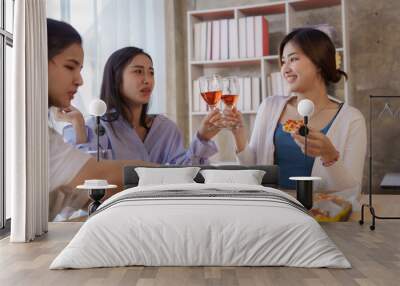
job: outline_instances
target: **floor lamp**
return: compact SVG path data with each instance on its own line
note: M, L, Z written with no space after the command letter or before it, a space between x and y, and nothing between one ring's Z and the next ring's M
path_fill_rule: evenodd
M291 177L288 179L296 181L296 194L297 200L301 202L306 209L311 209L313 205L313 181L322 179L318 177L304 176L306 177ZM307 136L309 132L308 125L308 121L314 112L314 105L312 101L308 99L302 99L298 104L298 113L302 116L304 120L304 124L299 128L299 134L305 137L305 141L304 160L305 166L306 168L307 148Z
M95 131L97 138L97 161L99 161L100 155L99 157L100 149L99 139L100 135L100 117L104 115L106 113L107 107L106 103L103 100L99 99L94 99L90 104L89 109L89 113L92 115L96 117L96 133Z
M89 215L95 212L100 205L101 201L105 195L107 189L114 188L117 186L113 185L109 185L106 180L98 179L92 180L85 180L84 184L77 187L79 189L84 189L89 191L89 196L92 201L88 207L88 211ZM96 117L96 128L95 132L97 137L97 163L100 159L100 147L99 138L104 132L100 123L100 117L106 113L107 108L106 104L103 100L99 99L95 99L90 103L89 110L90 114Z

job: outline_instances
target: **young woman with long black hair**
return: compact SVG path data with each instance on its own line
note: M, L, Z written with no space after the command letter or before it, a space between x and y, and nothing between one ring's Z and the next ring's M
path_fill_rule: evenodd
M110 56L105 65L100 97L107 105L107 114L101 118L101 123L105 131L100 140L101 149L108 151L109 159L137 159L162 164L180 165L195 164L207 164L209 157L217 153L216 144L211 140L220 130L213 124L222 119L220 113L216 110L209 113L202 122L187 151L184 147L182 134L174 122L163 115L152 116L147 113L155 81L154 71L152 58L140 48L134 47L126 47L116 51ZM85 122L81 113L71 106L56 113L59 120L70 122L72 124L64 128L64 138L67 142L84 151L94 151L97 147L95 131L95 119L91 118Z

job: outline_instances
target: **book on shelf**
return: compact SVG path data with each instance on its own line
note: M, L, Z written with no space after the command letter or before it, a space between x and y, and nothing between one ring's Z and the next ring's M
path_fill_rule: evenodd
M254 17L250 16L245 18L246 20L246 44L247 44L246 48L246 52L247 58L254 58L255 56L255 32L254 21Z
M239 28L239 57L242 58L246 58L247 56L247 45L246 43L247 39L246 22L246 18L240 18L239 21L238 30Z
M281 73L277 72L272 72L270 76L271 76L272 92L273 95L283 95L282 80L282 78Z
M275 95L286 96L289 94L287 86L280 72L274 72L269 75L267 79L267 83L270 88L268 88L269 94L270 95Z
M244 80L244 100L243 98L244 103L243 110L246 111L251 111L251 105L252 91L251 87L252 85L251 77L245 77Z
M206 60L207 58L207 22L202 22L201 25L201 34L200 51L200 56L199 60Z
M229 49L228 47L229 55L229 59L236 59L239 57L238 50L239 49L238 44L238 30L237 23L235 19L229 19L228 23L229 29L229 37L228 35L229 43Z
M220 25L220 21L218 20L212 22L212 45L211 43L212 49L212 60L219 60L220 58L220 52L221 40Z
M192 95L192 112L207 112L208 108L206 103L203 99L200 92L199 81L200 80L193 80Z
M252 77L252 83L251 88L252 92L251 105L251 110L256 111L258 108L260 104L261 98L261 91L260 78L258 77Z
M200 22L201 23L196 23L194 24L193 47L193 59L196 60L200 60L201 58L201 35L202 23Z
M239 98L237 102L237 109L241 111L243 111L244 105L244 98L245 94L244 93L244 79L243 77L239 77L238 79L239 85Z
M266 79L267 88L266 86L267 92L267 96L273 96L272 90L272 86L271 77L269 74Z
M220 21L220 56L221 60L227 60L229 57L229 50L228 52L229 46L229 36L228 23L228 19L224 19Z
M206 60L212 60L212 22L207 22L207 29L206 46Z
M269 27L268 22L265 16L256 16L254 19L255 39L254 38L255 46L255 55L256 57L260 57L269 55Z

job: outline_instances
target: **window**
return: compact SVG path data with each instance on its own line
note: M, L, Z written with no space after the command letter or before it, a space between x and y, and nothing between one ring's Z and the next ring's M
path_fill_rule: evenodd
M5 17L4 25L1 27L5 27L5 30L11 33L13 33L13 23L14 17L13 19L14 11L14 0L4 0L5 2L5 8L4 6L5 13Z
M6 128L5 119L5 101L11 92L11 85L10 87L12 64L13 28L14 0L0 0L0 61L1 65L0 72L0 229L2 229L0 235L2 235L6 225L9 229L9 220L11 216L11 212L10 208L11 204L10 199L10 194L6 191L5 184L5 126Z
M91 0L84 1L78 0L66 0L62 1L47 1L47 15L51 18L67 22L79 31L83 39L83 46L85 55L82 73L84 84L79 89L72 103L86 116L91 99L99 97L103 71L106 60L114 51L127 46L136 46L142 48L152 56L155 70L156 83L153 91L149 113L165 113L166 68L165 43L165 0L105 0L101 1ZM56 130L61 127L56 125Z

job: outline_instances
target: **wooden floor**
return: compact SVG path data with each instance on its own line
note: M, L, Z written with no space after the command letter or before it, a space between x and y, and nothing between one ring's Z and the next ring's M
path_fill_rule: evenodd
M81 285L135 285L139 286L166 285L170 286L187 285L244 285L248 286L277 285L400 285L400 221L378 221L376 231L370 231L368 225L361 226L354 222L331 223L323 224L323 228L342 251L352 264L353 268L348 270L334 269L312 269L281 267L131 267L76 270L48 270L49 265L58 253L64 248L83 223L50 223L48 234L28 244L10 244L7 238L0 241L0 285L4 286L29 285L66 285L70 286Z

